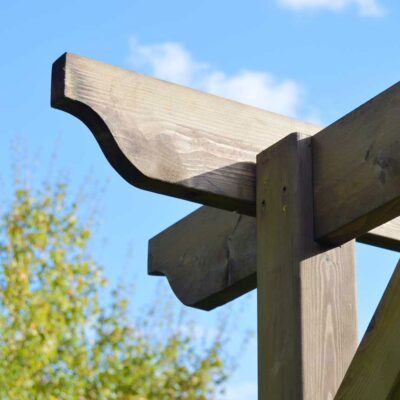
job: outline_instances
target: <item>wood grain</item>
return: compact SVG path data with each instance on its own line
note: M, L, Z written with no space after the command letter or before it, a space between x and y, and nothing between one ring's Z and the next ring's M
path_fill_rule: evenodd
M311 140L294 133L262 153L257 157L257 250L258 318L259 400L279 399L292 400L330 400L335 395L355 351L357 343L357 329L354 254L354 241L336 248L325 247L313 241L312 197L312 175Z
M322 131L320 127L177 85L144 76L137 73L71 54L66 54L54 63L52 75L52 106L71 113L83 121L93 133L110 163L127 181L141 188L249 215L255 215L255 160L258 153L294 131L310 135L318 132L313 139L315 226L316 239L338 244L359 236L400 215L400 83L394 86Z
M400 215L400 83L398 83L323 130L313 137L314 211L316 237L331 243L341 243L358 236Z
M398 400L400 393L400 348L399 343L400 321L400 262L399 262L388 285L376 311L354 357L334 400L351 400L355 399L372 400Z
M292 132L299 131L311 134L320 131L320 127L174 84L144 76L140 74L72 54L65 54L54 63L52 74L52 106L70 113L83 121L93 133L106 157L119 174L132 184L141 188L231 210L238 210L245 214L254 214L255 190L254 174L256 154Z
M256 228L254 218L212 208L203 207L170 227L153 238L149 242L149 254L148 271L150 275L165 275L168 279L170 286L180 301L186 305L197 308L208 310L224 304L255 288L256 284L256 266L255 253Z
M256 288L256 219L251 217L209 207L200 208L160 233L149 241L148 252L149 256L148 271L150 275L166 275L172 289L180 301L186 305L197 308L209 310L222 305ZM360 237L357 241L387 248L391 250L400 251L400 217Z

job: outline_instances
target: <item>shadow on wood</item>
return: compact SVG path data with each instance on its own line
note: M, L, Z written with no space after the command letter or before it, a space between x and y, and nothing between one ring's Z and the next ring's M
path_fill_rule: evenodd
M339 247L326 246L314 241L311 139L299 134L291 134L257 156L257 267L259 394L259 400L281 399L290 400L333 399L357 346L357 324L354 240Z

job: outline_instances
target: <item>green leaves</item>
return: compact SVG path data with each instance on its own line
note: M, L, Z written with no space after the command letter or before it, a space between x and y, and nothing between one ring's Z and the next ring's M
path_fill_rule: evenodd
M226 378L222 356L223 342L219 337L204 347L197 346L196 338L181 329L181 325L172 322L174 316L170 309L154 314L157 304L150 307L143 316L134 321L130 318L128 300L122 288L113 291L110 304L105 307L100 304L103 287L107 282L98 266L89 255L88 246L90 228L80 220L78 204L68 204L67 186L57 185L53 188L48 187L36 196L28 188L18 188L9 210L1 218L0 229L0 398L7 400L71 400L167 400L172 399L191 400L212 399Z

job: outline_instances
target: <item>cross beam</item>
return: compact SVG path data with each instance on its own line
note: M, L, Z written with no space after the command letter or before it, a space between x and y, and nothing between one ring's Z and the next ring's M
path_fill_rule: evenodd
M294 131L315 135L312 140L313 154L313 187L315 238L334 244L344 243L400 215L400 82L320 132L319 127L252 107L151 78L82 57L66 54L53 64L52 85L52 105L78 117L90 128L110 163L127 180L138 187L250 215L255 215L255 158L258 153Z
M172 289L181 302L185 305L206 310L210 310L231 301L257 287L256 268L256 219L251 217L209 207L201 207L154 237L149 242L148 255L148 271L150 275L162 275L166 276ZM357 238L358 242L369 244L400 252L400 218L397 218ZM208 284L198 284L203 282Z
M210 310L226 303L256 288L256 223L255 218L213 208L207 207L202 207L149 240L148 257L148 274L153 275L162 275L166 276L173 291L180 301L185 305L206 310Z
M336 395L335 400L351 400L355 399L372 400L396 400L400 398L400 348L399 343L400 321L400 260L390 281L354 357Z

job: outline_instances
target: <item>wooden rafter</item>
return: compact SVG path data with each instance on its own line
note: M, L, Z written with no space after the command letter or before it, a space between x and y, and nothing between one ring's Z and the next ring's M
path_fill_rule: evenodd
M209 310L222 305L256 288L256 227L255 218L208 207L202 207L159 234L149 241L148 256L148 271L150 275L165 275L168 279L170 286L180 301L186 305L197 308Z
M93 133L108 160L120 175L133 185L149 190L171 195L206 204L254 214L255 188L254 174L256 154L295 130L310 134L318 132L320 127L171 83L151 78L137 73L71 54L65 54L54 63L52 74L52 106L67 111L83 121Z
M256 271L256 219L251 217L209 207L201 207L154 237L149 242L149 257L148 270L150 275L165 275L177 297L186 305L207 310L220 306L256 288L257 284ZM400 252L400 218L397 218L356 239L363 243L373 244Z
M235 102L141 75L82 57L66 54L53 64L52 105L79 117L92 131L109 161L120 174L131 183L142 188L250 215L255 214L255 158L258 153L293 131L316 135L312 139L313 155L315 222L316 239L338 244L359 236L398 216L400 212L400 83L394 86L333 124L319 132L319 127Z

